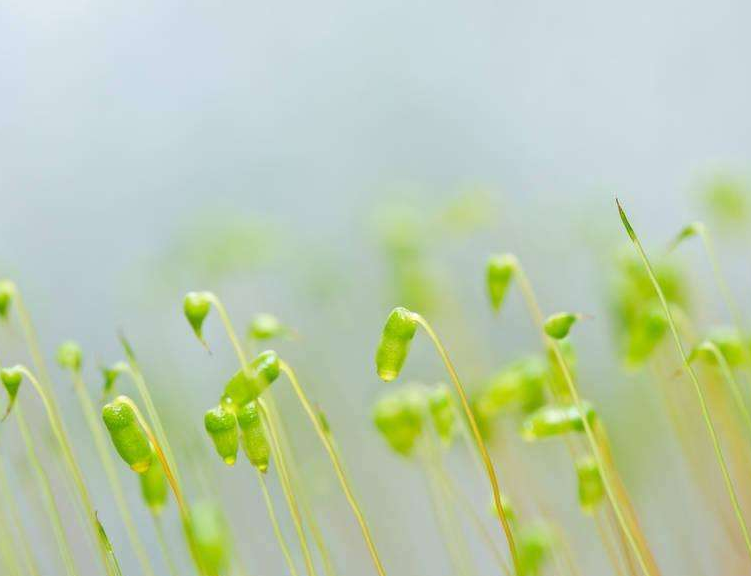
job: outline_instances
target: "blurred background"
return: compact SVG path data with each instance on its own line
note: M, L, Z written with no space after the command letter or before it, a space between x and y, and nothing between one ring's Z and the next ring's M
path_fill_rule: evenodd
M492 252L512 252L521 258L547 314L565 309L593 315L574 335L581 391L596 404L611 433L619 465L664 574L711 574L722 558L728 575L742 559L711 510L724 504L720 480L711 473L720 503L703 498L691 478L647 370L624 370L609 309L618 255L626 240L613 201L618 194L648 249L662 255L670 239L690 220L702 219L713 229L722 266L744 312L749 286L746 177L751 149L748 8L743 2L521 3L494 2L262 3L230 2L8 2L0 6L0 271L22 289L50 363L61 340L76 338L86 353L85 376L94 395L102 386L97 366L123 357L115 334L121 328L133 342L185 471L191 500L214 495L225 504L247 574L285 573L248 462L224 468L204 437L202 418L237 365L216 318L207 321L212 357L196 342L182 315L181 300L187 290L210 289L221 295L240 331L256 313L271 312L298 331L298 339L273 344L297 369L310 394L325 408L391 575L451 574L418 466L391 453L370 422L372 405L379 395L400 385L379 383L372 357L387 313L395 305L412 305L433 321L470 389L521 354L541 353L538 337L514 289L500 317L491 315L484 288L484 263ZM541 515L528 493L537 485L554 517L565 529L582 574L605 574L607 562L590 521L577 510L575 475L560 443L516 444L526 469L496 464L522 514ZM339 572L370 574L369 558L327 461L286 383L277 392ZM65 373L53 368L56 387L97 505L127 575L139 573ZM731 322L697 242L669 258L686 272L692 316L699 327ZM29 528L37 535L46 574L61 573L52 540L34 501L14 426L6 425L2 439ZM449 464L491 527L486 490L466 454L456 449ZM445 380L440 362L424 338L418 338L402 379ZM13 321L0 337L0 362L28 362ZM133 475L119 468L144 535L152 530ZM481 544L473 545L477 574L492 573L491 559ZM174 505L165 524L177 550L182 546ZM50 438L42 413L33 415L40 438Z

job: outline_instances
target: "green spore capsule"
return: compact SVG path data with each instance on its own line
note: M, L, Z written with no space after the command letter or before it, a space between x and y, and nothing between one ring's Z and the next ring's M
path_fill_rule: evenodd
M183 306L184 314L196 335L201 342L204 342L202 331L202 326L205 319L209 313L211 308L211 301L208 295L203 292L190 292L184 297Z
M428 405L433 425L439 437L444 444L450 444L455 430L456 422L456 412L453 398L447 385L441 384L428 392Z
M5 420L10 413L16 401L19 389L23 379L23 374L17 367L11 367L0 370L0 379L8 395L8 404L4 415L2 419Z
M486 268L486 281L488 293L492 307L496 312L500 310L511 282L516 272L518 265L516 257L510 254L494 255L488 261Z
M521 432L522 438L528 442L575 432L581 432L585 431L583 418L575 405L565 406L548 405L541 408L525 419L522 425ZM597 418L592 406L585 402L583 407L589 423L593 424Z
M15 286L11 281L5 280L0 282L0 318L4 320L7 319L10 308L15 292Z
M394 380L399 374L406 360L412 340L417 328L417 323L412 312L402 307L396 307L389 315L385 324L375 358L377 372L380 378L387 382Z
M66 341L59 346L57 352L57 363L63 368L76 372L81 371L83 354L81 348L76 342L70 341Z
M552 315L547 318L544 324L544 330L548 336L556 340L560 340L567 337L571 328L579 318L579 315L565 312Z
M263 352L250 363L247 373L240 369L226 384L221 403L226 410L233 412L252 401L256 400L277 378L279 374L279 358L276 352L270 350Z
M556 542L554 530L546 524L534 524L536 525L526 526L519 531L518 538L519 567L520 576L537 576L543 573L545 565L552 555Z
M190 512L190 522L192 537L195 544L195 550L199 558L200 564L208 574L221 574L228 566L231 553L231 543L232 539L228 523L220 508L212 502L204 501L193 506Z
M578 494L580 507L585 514L592 514L604 497L604 488L599 468L593 457L589 456L579 459L576 463L576 467L578 483Z
M120 396L111 403L104 406L102 410L102 419L110 434L113 443L119 455L135 472L140 473L147 471L152 462L153 448L145 432L141 427L134 411L127 398Z
M288 329L273 315L264 313L255 316L248 328L248 338L256 340L268 340L286 334Z
M168 493L168 482L161 463L155 454L152 454L152 463L147 470L139 475L142 496L146 504L154 515L158 515L166 504Z
M234 413L224 410L220 405L206 412L204 419L205 429L211 438L218 453L225 463L230 466L234 465L236 460L239 443L237 418Z
M401 390L383 397L376 404L374 409L373 418L376 427L393 450L403 456L410 456L423 429L423 416L425 412L425 399L420 389L415 387Z
M255 402L250 402L241 408L237 414L237 419L241 432L242 447L250 463L264 474L268 469L270 457L270 446L265 431L261 415Z
M735 368L748 363L748 358L751 357L751 352L738 331L732 328L724 327L713 329L706 340L698 345L692 352L692 359L697 358L711 365L717 366L718 362L717 358L712 349L712 343L722 355L729 366Z

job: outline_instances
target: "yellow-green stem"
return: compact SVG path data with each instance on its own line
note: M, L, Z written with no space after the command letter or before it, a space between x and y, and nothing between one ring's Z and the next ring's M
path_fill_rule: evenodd
M277 540L290 572L291 576L297 576L297 571L287 543L282 532L277 518L272 499L271 499L264 474L257 470L258 479L262 492L263 498L265 503L275 536Z
M507 517L502 505L501 495L495 469L480 431L463 387L442 343L428 322L421 315L414 313L414 318L424 329L432 341L443 361L458 395L463 409L481 456L492 491L494 503L502 529L506 538L516 574L521 575L521 569L513 534Z
M711 341L707 341L702 345L712 353L718 363L719 368L729 387L735 403L738 410L741 414L748 432L751 433L751 416L744 400L737 380L722 351Z
M294 388L295 392L325 449L328 454L345 496L356 518L376 569L380 576L385 576L385 571L361 509L348 482L336 450L332 444L317 415L300 384L293 370L284 362L280 360L280 368L285 374Z
M26 572L31 576L39 576L39 570L37 562L31 549L31 538L28 534L23 524L19 510L15 499L11 493L9 483L2 463L0 463L0 490L4 497L4 503L8 510L13 527L21 542L21 547L23 551L23 556Z
M721 471L728 495L742 533L748 554L751 559L751 539L725 459L700 383L685 351L668 303L661 287L655 275L650 262L635 232L631 226L621 206L618 204L619 213L625 228L640 257L659 299L667 319L670 330L685 369L688 373L696 392L706 427L711 440L717 461Z

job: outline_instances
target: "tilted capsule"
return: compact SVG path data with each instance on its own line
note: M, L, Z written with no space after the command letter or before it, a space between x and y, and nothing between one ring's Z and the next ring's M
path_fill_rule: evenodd
M417 388L400 390L383 397L376 403L373 414L373 419L376 427L393 450L404 456L410 456L423 429L423 418L425 411L425 398Z
M81 369L83 360L83 354L81 348L76 342L70 341L66 341L59 346L57 352L57 363L63 368L77 372Z
M448 386L444 384L440 384L428 392L428 405L433 425L439 437L445 444L449 444L452 440L456 424L456 410L453 397Z
M145 432L138 423L135 412L129 402L122 399L124 397L118 397L111 403L104 406L102 410L102 419L110 434L113 443L118 453L122 458L135 472L142 473L148 469L152 462L153 448Z
M239 444L238 425L236 417L234 413L227 411L220 406L218 406L206 412L204 419L205 429L211 438L218 453L227 465L234 465L236 458Z
M160 513L166 503L168 495L168 482L162 464L158 460L155 454L152 454L152 463L147 470L139 475L142 497L152 513L156 515Z
M568 336L571 328L576 322L578 320L579 316L575 314L564 312L550 315L545 321L544 330L548 336L556 340L560 340Z
M406 360L412 340L417 328L417 323L412 312L402 307L396 307L389 315L385 324L375 358L377 372L380 378L387 382L394 380L399 374Z
M15 403L20 386L23 380L23 373L16 367L11 367L0 370L0 379L8 395L8 405L2 419L6 419L10 413Z
M224 408L229 411L236 411L250 402L255 400L278 378L280 370L279 358L276 352L269 350L261 353L250 363L247 373L240 369L226 384L221 403Z
M549 405L541 408L526 418L522 424L521 433L522 438L528 441L533 441L574 432L581 432L585 430L582 416L575 405L565 406ZM596 416L593 408L588 403L584 403L584 411L590 424L594 423Z
M266 434L263 421L256 402L250 402L241 408L237 414L237 419L241 432L242 447L250 463L264 474L268 469L270 456L270 446Z
M604 495L604 488L599 468L595 460L590 456L577 460L576 465L578 484L578 492L580 507L586 513L591 514L602 500Z
M199 340L203 341L202 328L203 323L210 311L211 307L211 301L208 295L203 292L190 292L184 297L183 306L183 311L185 316Z
M202 501L193 506L190 511L190 522L191 532L199 562L205 571L210 574L221 574L227 568L232 551L231 546L232 539L228 523L219 506L207 501Z
M488 293L493 309L496 311L500 310L511 282L516 272L518 265L517 259L513 255L507 254L502 255L494 255L488 261L486 268L486 281Z

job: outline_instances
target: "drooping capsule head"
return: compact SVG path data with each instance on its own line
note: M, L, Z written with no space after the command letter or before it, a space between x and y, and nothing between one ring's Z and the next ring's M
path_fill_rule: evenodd
M4 280L0 282L0 319L6 320L15 294L15 285L10 281Z
M153 448L145 432L140 426L130 400L126 397L120 395L112 402L104 406L102 412L102 419L110 434L113 443L119 455L135 472L142 473L148 469L152 462Z
M286 334L289 330L274 315L263 313L255 316L249 325L247 333L249 338L255 340L266 340L278 337Z
M426 400L421 389L415 386L405 388L389 394L381 398L375 405L373 419L376 427L393 450L403 456L410 456L423 429L423 417L426 408L425 404Z
M70 341L66 341L59 346L57 352L57 362L62 368L77 372L81 370L82 364L82 351L80 347L76 342Z
M406 360L412 340L417 328L417 322L413 313L402 307L396 307L389 315L385 324L376 353L375 359L377 371L380 378L387 382L394 380L399 374Z
M168 495L168 482L162 464L158 460L155 454L152 454L152 463L145 472L139 474L141 493L145 503L154 515L158 515L162 510L166 503Z
M579 315L565 312L549 315L544 324L544 330L548 336L556 340L560 340L567 337L571 328L578 319Z
M224 409L231 412L236 412L242 407L255 400L278 378L280 370L280 361L276 352L269 350L261 353L249 364L247 372L240 369L227 383L220 403Z
M516 257L510 254L490 256L486 266L486 282L488 293L492 307L496 312L500 310L511 282L516 272L518 265Z
M206 412L204 419L205 429L211 438L218 453L225 463L230 466L234 465L236 458L239 444L237 419L234 413L224 410L220 405Z
M243 450L251 464L264 474L268 469L270 457L270 446L267 438L263 421L258 406L256 402L250 402L241 408L237 414L237 421L240 427Z
M596 508L602 500L604 495L604 488L599 468L593 457L588 456L580 459L576 462L576 467L578 483L578 494L580 507L585 514L593 514Z
M429 412L431 416L432 423L439 437L444 444L450 444L454 434L457 416L453 397L448 386L444 384L440 384L427 392Z
M8 395L8 404L3 419L7 418L11 411L15 403L20 386L23 380L23 374L19 367L9 367L0 370L0 378Z
M560 406L556 405L547 405L534 412L524 420L521 429L521 435L523 439L530 442L570 433L582 432L585 430L584 419L575 405ZM595 411L589 403L583 402L583 407L587 421L592 426L595 422L597 417Z
M193 506L190 511L190 529L198 562L206 573L213 574L222 574L228 566L232 551L231 546L232 540L228 523L220 507L208 501L203 501Z
M190 292L184 297L183 308L185 316L199 340L203 343L202 326L204 321L211 309L211 300L207 293L203 292Z

